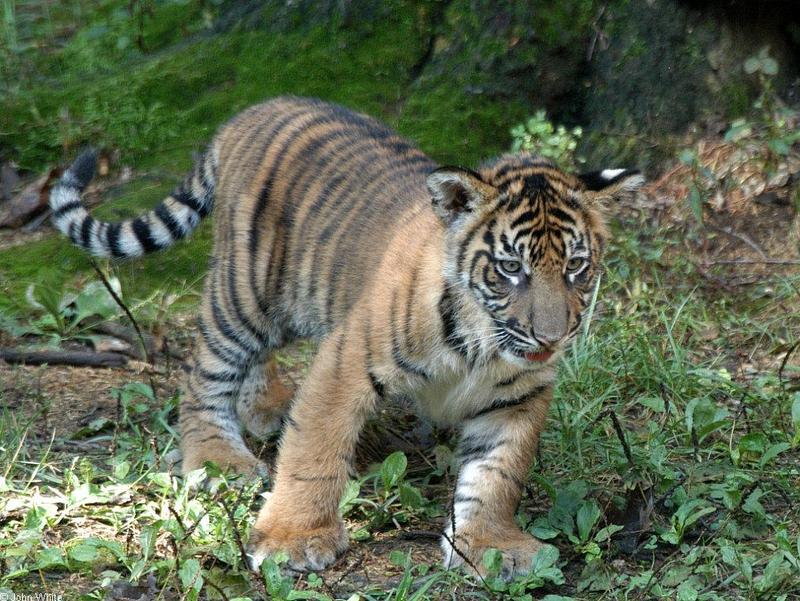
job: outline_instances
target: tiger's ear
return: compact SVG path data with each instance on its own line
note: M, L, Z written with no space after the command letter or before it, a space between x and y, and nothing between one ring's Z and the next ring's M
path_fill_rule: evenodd
M587 188L583 195L589 202L603 204L633 196L645 182L644 176L638 170L618 169L605 169L605 170L586 173L577 176Z
M487 200L495 197L497 193L496 189L482 180L481 176L475 172L464 168L446 166L439 168L430 173L427 178L427 186L432 198L432 206L437 215L447 224L451 223L463 213L473 211Z

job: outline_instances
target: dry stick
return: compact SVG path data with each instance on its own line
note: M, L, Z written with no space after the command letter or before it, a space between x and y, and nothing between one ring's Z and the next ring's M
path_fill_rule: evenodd
M710 266L717 265L739 265L762 264L787 265L800 265L800 260L790 259L778 259L766 258L758 260L744 259L721 259L707 262L704 264Z
M23 351L12 349L0 348L0 358L10 364L43 365L41 364L101 367L123 367L127 365L128 359L125 355L111 352L104 352L100 353L83 351Z
M592 425L596 423L605 417L610 417L616 434L622 445L624 454L631 468L635 468L635 465L629 445L624 435L624 432L616 415L611 408L602 412L593 420Z
M112 297L115 302L125 313L137 333L143 354L146 362L151 364L151 361L145 341L144 336L136 320L129 309L117 294L100 268L93 258L89 261L100 278L104 286Z
M457 537L456 530L455 511L454 507L455 503L455 491L451 498L450 505L450 517L452 532L452 539L447 535L446 530L442 534L445 539L450 545L454 552L476 573L484 587L490 590L488 584L472 561L456 546L456 541ZM456 479L456 488L460 475L460 469Z
M779 381L781 388L785 388L783 375L784 371L789 359L794 352L800 347L800 341L796 341L789 349L786 353L782 361L777 373Z
M210 580L206 578L204 581L204 583L214 589L221 597L225 601L229 601L229 598L219 586L214 583Z
M249 567L248 557L232 511L225 502L223 496L219 496L218 502L221 504L229 518L241 556L241 559L245 568ZM240 504L244 491L244 486L239 491L235 504L236 507Z
M735 231L731 228L727 227L722 227L711 224L706 224L706 227L710 229L730 236L743 242L757 252L762 259L768 259L766 253L750 238L744 234Z

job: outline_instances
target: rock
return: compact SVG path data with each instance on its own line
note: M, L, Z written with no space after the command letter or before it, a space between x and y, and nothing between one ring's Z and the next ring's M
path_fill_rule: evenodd
M46 209L48 205L49 190L53 181L58 176L58 171L54 169L27 185L16 195L0 206L0 227L13 228L20 227Z

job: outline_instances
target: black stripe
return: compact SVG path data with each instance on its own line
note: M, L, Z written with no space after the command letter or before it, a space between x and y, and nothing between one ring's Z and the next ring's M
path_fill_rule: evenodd
M307 132L316 126L330 122L330 115L324 114L317 114L314 118L304 124L301 133L295 132L289 135L277 153L262 186L250 223L248 244L251 254L255 257L262 238L259 222L270 201L273 183L291 149L295 146L299 138L301 143L314 141L306 137L302 137L302 132ZM266 312L269 308L266 297L267 285L270 278L270 272L275 261L275 253L278 240L278 228L274 227L271 248L267 257L268 263L263 293L259 293L256 268L262 266L257 266L255 260L251 260L249 267L249 279L251 288L254 292L259 307ZM303 105L301 110L284 115L275 123L268 136L269 140L277 139L292 124L305 115L312 115L308 105ZM284 197L279 224L285 222L288 218L288 212L292 208ZM272 143L264 150L265 155ZM285 252L285 243L282 250Z
M204 208L191 192L184 187L182 185L172 196L177 202L188 207L201 216L204 217L207 213Z
M420 154L413 157L392 157L389 163L382 166L381 171L387 174L388 179L374 178L370 188L360 191L356 202L345 204L346 212L338 217L331 225L336 233L333 252L328 254L334 258L334 262L330 271L328 286L328 301L326 305L326 318L330 318L343 262L336 259L347 255L340 249L342 242L350 243L354 237L344 235L349 232L359 232L374 212L364 210L364 205L368 205L373 198L375 189L379 190L393 181L403 176L412 179L410 175L398 171L402 169L410 169L412 165L419 164L429 166L433 162L427 157ZM387 208L402 207L403 203L397 202ZM351 221L349 217L356 213L356 218ZM317 268L316 262L313 268ZM388 207L384 206L383 211Z
M392 349L392 356L394 361L399 368L404 371L422 377L427 380L430 376L421 368L409 362L403 355L401 350L397 332L396 321L397 290L394 291L390 312L391 343Z
M316 157L315 162L306 166L303 173L294 179L286 193L286 202L292 202L296 186L302 183L302 188L296 198L305 200L312 184L321 179L326 182L326 189L336 170L345 164L361 150L361 145L353 143L352 137L342 135L342 130L337 130L327 135L317 139L313 145L309 146L309 152L314 152ZM287 280L284 276L290 255L300 252L298 264L302 264L305 251L311 250L306 246L302 246L298 249L289 245L290 240L303 240L309 225L317 214L327 197L321 189L298 226L294 227L281 255L277 273L277 284L278 296L282 295ZM291 292L291 300L289 304L293 305L297 303L300 291L300 286L296 284ZM319 154L318 150L322 150L330 140L338 140L334 146L326 150L325 154ZM331 160L332 156L338 157L336 161Z
M368 370L367 374L372 387L378 397L382 399L384 398L385 390L384 386L377 378L372 371Z
M574 225L576 223L574 217L562 210L556 207L548 207L548 213L549 215L558 219L564 222ZM572 230L567 229L568 232Z
M292 417L290 413L286 413L283 417L282 421L287 425L295 430L295 431L300 432L301 430L296 420Z
M454 497L454 503L473 503L477 504L482 505L484 504L483 500L479 498L474 496L470 496L462 495L457 493Z
M477 459L483 459L499 447L507 443L506 439L493 440L479 439L476 440L472 437L466 437L459 442L458 455L464 465Z
M474 419L480 417L497 410L513 407L521 405L533 399L546 390L548 386L544 385L535 388L519 397L511 399L499 399L494 401L487 407L471 415L468 419Z
M142 217L138 217L132 221L132 228L135 235L144 250L145 253L149 253L161 249L161 245L153 238L149 224Z
M173 239L176 240L181 239L184 235L184 230L180 223L164 203L160 203L153 212L169 231Z
M457 333L456 312L456 308L454 300L450 292L449 288L446 287L438 304L438 309L442 326L442 335L447 345L462 356L467 356L466 341L464 337Z
M222 406L222 407L206 403L192 404L182 403L180 407L180 412L188 411L191 412L210 412L226 416L231 414L230 408L226 406Z
M479 468L491 472L496 472L504 479L514 483L520 488L524 488L524 482L518 478L501 468L487 463L479 464Z
M197 320L197 326L200 331L201 338L210 352L216 357L225 363L234 366L239 366L248 361L248 355L242 352L241 346L238 343L234 351L222 344L222 342L212 330L201 313Z
M343 358L343 350L345 341L345 337L344 332L340 333L336 342L335 357L335 376L338 381L338 377L339 378L341 370Z
M371 195L372 190L377 183L373 180L367 188L358 191L357 202L346 202L352 198L353 189L361 187L364 182L364 174L377 158L383 158L370 153L372 138L363 138L363 143L358 145L359 151L351 154L346 164L337 159L336 164L337 173L320 193L319 206L314 215L317 219L318 227L322 228L317 237L317 242L313 250L311 282L309 297L314 298L316 294L316 288L323 261L319 258L320 252L334 233L344 231L343 225L351 212L362 205ZM332 287L329 280L326 316L330 314ZM336 258L336 252L327 253ZM382 170L383 177L389 170ZM343 182L347 183L343 186L339 186ZM380 185L384 185L382 180Z
M526 210L518 217L513 221L510 227L514 229L530 221L536 220L537 214L530 210Z
M52 213L53 219L58 219L71 212L75 210L83 207L82 203L77 200L65 203Z
M514 384L521 378L533 372L529 371L525 371L523 370L514 375L507 379L499 381L494 385L497 387L503 387L510 386Z
M205 380L221 383L239 383L243 380L245 375L244 371L239 371L231 373L229 372L211 372L202 367L198 367L195 371L197 375Z
M327 481L332 481L337 479L337 476L333 475L323 476L301 476L296 473L294 473L289 476L298 481L304 482Z
M80 242L81 246L87 249L91 249L90 242L91 232L92 226L95 221L92 217L87 215L84 219L81 227L80 238Z
M224 315L217 296L218 286L212 282L209 286L211 293L211 307L215 325L221 334L239 348L244 350L247 355L256 355L261 349L252 347L238 337L236 331Z
M250 334L256 339L262 348L267 342L267 335L261 332L249 319L244 312L239 296L239 291L237 286L236 277L238 270L228 263L226 268L228 277L227 281L228 297L233 309L234 316L244 328ZM253 266L256 262L251 257L251 272ZM254 288L250 293L254 293Z
M122 223L110 223L106 233L106 240L112 256L119 258L127 256L126 255L121 246L120 241L122 227Z

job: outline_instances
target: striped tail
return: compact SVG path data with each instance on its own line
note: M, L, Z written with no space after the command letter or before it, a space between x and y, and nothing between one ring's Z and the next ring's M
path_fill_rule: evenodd
M212 150L197 161L193 170L180 185L153 210L133 219L115 223L98 221L91 216L81 202L80 195L94 176L96 165L96 153L92 148L81 153L53 188L49 199L54 225L70 238L72 242L96 256L122 258L136 257L171 246L176 241L190 234L213 208L214 192L216 180L216 166Z

